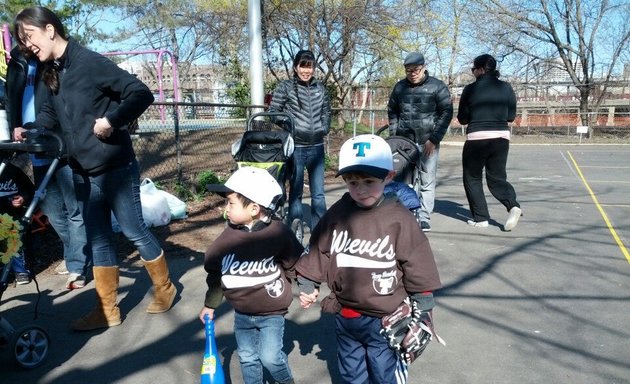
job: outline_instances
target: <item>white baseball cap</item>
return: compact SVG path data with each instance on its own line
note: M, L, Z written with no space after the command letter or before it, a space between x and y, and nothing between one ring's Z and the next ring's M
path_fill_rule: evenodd
M350 172L362 172L380 179L384 179L393 168L392 152L390 147L384 139L379 136L371 134L362 134L354 137L346 141L341 147L339 157L339 166L337 176Z
M237 169L224 184L210 184L206 185L207 190L211 192L216 192L224 196L227 193L235 192L264 207L275 210L278 202L283 193L282 189L274 177L266 169L248 166Z

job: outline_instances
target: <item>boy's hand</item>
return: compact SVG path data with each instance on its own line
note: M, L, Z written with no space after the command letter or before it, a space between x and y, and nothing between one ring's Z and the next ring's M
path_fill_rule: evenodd
M11 201L11 205L16 208L22 207L25 201L23 197L19 195L15 195L17 196L12 197Z
M205 324L205 320L204 318L206 314L208 315L210 320L213 320L214 318L214 309L206 307L203 307L199 315L199 318L202 323Z
M317 298L319 293L318 289L315 289L311 294L307 294L303 292L301 292L299 298L301 307L305 309L309 308L309 307L317 301Z

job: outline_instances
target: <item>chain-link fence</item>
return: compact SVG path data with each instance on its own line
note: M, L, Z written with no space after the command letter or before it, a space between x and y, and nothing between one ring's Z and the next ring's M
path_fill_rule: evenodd
M162 183L178 183L195 186L200 173L209 170L220 176L228 175L236 166L231 154L231 146L246 131L247 119L252 113L262 111L260 107L223 104L197 103L155 103L141 117L136 131L133 136L135 150L139 161L142 177L147 177ZM512 133L515 137L536 135L547 137L575 137L577 142L576 126L581 125L577 111L552 114L541 112L536 113L530 112L524 116L520 109L517 118L512 127ZM341 142L354 134L374 132L387 124L387 113L385 109L335 109L333 113L333 125L332 134L336 142ZM596 125L589 127L589 135L593 137L611 136L626 141L630 140L630 114L626 111L619 111L613 114L608 111L603 110L590 116ZM447 134L449 138L464 139L465 129L454 118Z
M164 182L195 183L198 174L209 169L218 174L228 174L234 166L231 154L231 144L244 132L246 125L246 118L251 112L252 108L232 105L218 104L180 104L176 106L172 103L155 103L139 119L137 129L133 136L134 147L140 166L142 177L148 177L156 181Z

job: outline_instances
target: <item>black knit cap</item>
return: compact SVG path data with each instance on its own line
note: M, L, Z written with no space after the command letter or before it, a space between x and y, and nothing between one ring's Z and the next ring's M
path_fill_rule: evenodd
M297 67L300 62L310 62L315 63L315 57L312 51L308 50L302 50L298 51L294 58L293 63L293 68Z

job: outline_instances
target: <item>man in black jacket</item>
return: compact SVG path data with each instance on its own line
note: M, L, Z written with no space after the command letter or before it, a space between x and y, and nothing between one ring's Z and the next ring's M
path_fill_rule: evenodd
M426 232L431 231L430 218L434 204L437 168L439 155L439 145L449 126L453 116L453 104L447 87L442 81L428 75L423 54L416 52L412 52L406 58L404 63L406 78L399 81L394 87L389 100L388 106L389 134L409 137L421 147L420 172L420 182L416 191L421 198L422 205L419 210L422 230Z

